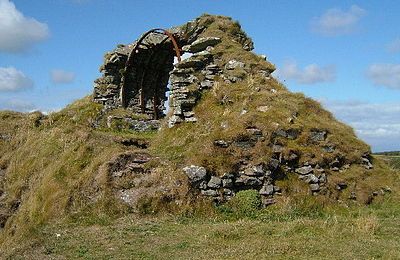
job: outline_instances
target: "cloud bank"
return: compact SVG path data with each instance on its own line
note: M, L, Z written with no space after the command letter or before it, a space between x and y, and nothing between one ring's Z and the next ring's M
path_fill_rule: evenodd
M373 64L368 68L366 73L368 78L376 85L385 87L393 89L399 89L400 91L400 64Z
M73 82L75 79L75 74L72 72L64 71L66 70L55 69L50 72L51 81L56 84L67 84Z
M25 17L21 12L17 10L14 4L8 0L0 0L0 52L15 53L23 52L29 49L35 43L45 40L49 35L49 30L47 25L29 17Z
M335 66L331 65L325 66L320 66L316 64L311 64L307 66L303 69L299 68L295 62L286 62L282 68L278 69L277 74L281 79L286 80L293 80L299 84L314 84L326 82L331 82L335 81L336 77L336 71Z
M0 67L0 92L15 92L24 90L29 89L33 87L33 82L31 79L24 75L24 73L20 71L13 67Z
M28 101L23 100L19 99L11 99L9 100L1 101L0 108L0 110L10 110L22 112L29 112L35 110L35 108L36 108L34 104Z
M400 150L400 145L398 141L400 138L400 103L373 103L354 101L323 101L324 106L329 110L334 113L338 119L351 125L355 130L358 136L371 145L374 151Z
M313 19L311 23L311 27L313 31L321 34L325 36L334 36L348 34L353 33L357 28L359 22L361 18L365 16L367 12L363 9L356 5L353 5L346 11L336 8L333 8L328 10L321 16Z

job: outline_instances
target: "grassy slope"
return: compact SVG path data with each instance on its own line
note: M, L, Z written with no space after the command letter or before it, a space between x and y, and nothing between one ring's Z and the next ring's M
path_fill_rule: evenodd
M179 163L194 163L201 164L205 162L218 174L229 171L233 164L237 162L237 158L230 155L242 153L237 151L229 151L225 153L213 147L213 141L219 139L232 140L246 134L246 127L252 126L261 129L267 138L266 142L250 152L260 161L266 161L271 156L271 150L268 146L272 140L272 131L279 129L287 129L291 128L300 130L301 134L297 140L277 140L286 146L286 150L301 151L301 162L314 161L320 162L344 155L351 161L357 161L362 154L370 150L369 146L357 138L351 128L335 119L332 114L325 110L315 101L310 99L299 93L291 93L281 84L273 78L267 80L256 73L260 69L268 70L273 69L273 65L251 52L244 51L240 44L232 40L234 34L241 30L239 25L228 18L223 17L217 18L204 16L201 21L209 26L201 35L205 37L210 36L223 38L223 42L212 51L219 58L217 62L222 68L229 61L233 59L246 62L245 70L239 68L225 73L244 75L243 81L233 84L225 83L222 79L218 79L216 84L211 91L203 94L201 101L195 108L196 117L199 119L199 123L194 125L186 124L173 129L164 129L161 134L156 137L153 146L155 152L163 155L170 160ZM308 133L313 128L328 130L329 134L326 143L334 145L337 150L333 153L323 153L320 145L311 145L307 143ZM256 109L261 106L267 106L270 108L265 112L261 112ZM289 123L288 119L296 114L294 123ZM221 122L229 126L224 130L221 126ZM224 99L230 102L223 104ZM243 110L247 111L244 115Z
M119 205L110 199L112 196L108 195L107 179L100 166L111 159L115 154L136 149L125 147L114 140L122 134L115 132L108 132L92 129L91 125L100 111L100 106L92 103L89 96L69 106L63 110L45 117L38 113L26 115L8 112L0 112L2 133L8 133L12 135L11 141L2 142L0 146L0 164L7 169L7 179L5 188L7 195L5 203L8 208L15 203L19 204L18 214L9 219L6 228L8 234L22 234L52 219L59 218L78 212L84 211L88 208L94 209L92 214L111 214L119 209ZM136 136L130 133L129 137Z
M242 75L243 80L235 83L227 83L221 78L217 78L216 83L212 90L203 93L200 101L194 110L199 123L193 124L183 124L171 129L165 128L153 139L151 149L155 153L180 167L184 165L192 164L205 166L211 172L217 175L222 175L227 172L235 172L235 167L240 159L247 157L252 164L266 163L270 160L272 153L271 145L276 142L284 146L283 156L287 155L293 152L300 155L299 164L309 162L330 168L327 164L337 158L345 158L345 163L353 164L349 170L340 173L328 172L331 184L341 181L346 181L352 189L356 192L360 202L367 201L370 194L382 185L391 185L394 181L387 173L388 167L377 160L374 170L368 171L358 165L362 155L370 151L369 146L358 138L350 127L336 120L331 113L323 109L319 103L299 93L291 93L283 85L273 78L267 79L258 73L259 69L266 70L273 70L273 65L252 52L244 51L241 45L233 40L237 32L241 30L238 24L226 17L212 17L205 15L200 22L209 25L201 36L210 36L219 37L224 40L211 51L219 58L215 61L222 69L228 61L233 59L242 61L246 64L244 68L238 68L229 71L225 69L224 74ZM246 127L255 127L262 130L265 140L257 143L253 148L246 150L231 145L229 148L223 149L214 146L213 142L220 139L231 141L246 137ZM297 139L291 140L284 138L274 137L274 131L279 129L296 129L301 133ZM327 139L320 143L309 142L309 134L312 129L323 129L329 133ZM297 182L284 180L280 185L286 187L285 191L289 193L296 190L308 194L308 189ZM324 152L322 148L325 144L335 146L335 151L331 153ZM258 107L269 107L265 112L259 112ZM342 199L346 200L350 193L344 192ZM288 118L293 118L293 122L289 122Z

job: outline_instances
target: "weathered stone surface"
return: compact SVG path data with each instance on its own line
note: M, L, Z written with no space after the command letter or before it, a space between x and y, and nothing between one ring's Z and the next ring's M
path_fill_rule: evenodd
M223 140L216 140L215 142L214 140L214 145L218 147L225 148L229 147L229 143L227 141Z
M274 153L279 153L283 152L284 148L283 146L278 144L274 144L272 147L273 154Z
M213 81L207 80L203 80L205 81L200 82L200 87L203 89L207 89L212 88L214 84Z
M322 173L318 178L320 183L326 183L327 181L327 177L325 173Z
M335 149L333 145L325 145L327 146L323 146L322 149L324 152L331 153L335 151Z
M213 189L217 189L221 187L222 183L222 180L218 177L214 176L213 175L207 185L209 187Z
M256 142L255 140L249 139L243 139L239 140L236 140L232 143L236 146L243 149L248 149L255 146Z
M272 195L274 192L274 186L271 184L267 185L265 185L261 188L259 192L261 196L262 195Z
M232 70L236 68L244 68L245 64L243 62L235 60L230 60L225 66L226 69L228 70Z
M209 189L211 190L201 190L201 194L205 196L216 197L219 195L217 191L215 190Z
M313 192L317 192L321 189L320 188L319 184L315 183L316 184L310 184L309 187L310 185L310 190Z
M144 173L145 171L143 165L151 160L150 154L145 153L127 152L129 153L124 153L117 155L114 159L107 163L107 170L110 176L117 178L122 177L126 175L130 175L133 173Z
M267 112L270 108L269 106L265 105L266 106L261 106L257 107L257 111L263 112Z
M279 129L275 130L273 134L274 134L274 136L286 137L285 138L287 137L287 134L285 130L283 129Z
M205 63L202 59L194 58L188 58L175 65L178 68L195 68L197 69L202 67L206 64Z
M275 185L273 186L274 190L274 193L279 194L282 192L281 188Z
M310 140L314 142L320 142L325 140L327 136L327 131L324 130L314 129L310 131Z
M267 78L265 79L270 79L271 73L274 71L266 70L259 70L258 73L260 75L263 77Z
M287 137L288 139L292 139L292 140L297 138L299 134L299 130L295 129L289 129L286 131Z
M342 166L342 162L337 158L335 158L329 165L331 170L335 170L335 167L338 171L341 166Z
M338 190L342 190L347 188L348 186L346 182L340 182L336 184L336 189Z
M199 38L196 40L190 45L183 46L183 51L191 52L194 53L199 52L205 50L209 46L214 46L221 42L221 39L217 37L207 37L205 38Z
M290 129L286 130L282 129L278 129L274 131L274 136L282 137L290 139L295 139L297 138L299 134L299 130L295 129Z
M160 121L156 120L135 120L128 118L126 118L125 121L129 124L129 128L135 131L140 132L156 131L157 130L160 128Z
M193 55L192 57L200 58L200 59L204 60L208 59L212 57L212 55L209 51L205 50L194 54Z
M235 184L236 185L253 186L260 186L262 185L262 181L258 178L257 177L253 177L245 175L240 175L239 178L236 179Z
M233 187L233 183L234 184L232 179L222 179L222 187L229 188Z
M268 165L272 171L273 170L274 170L278 168L280 164L280 161L277 159L271 158Z
M168 123L169 128L171 128L175 125L180 123L184 121L182 118L176 115L174 115L170 117Z
M319 179L313 174L308 174L306 175L301 175L300 178L305 181L305 182L310 184L311 183L318 183L319 181Z
M196 117L188 117L183 120L186 122L190 122L194 123L198 121Z
M183 112L184 117L193 117L195 115L193 111L186 111L188 112Z
M290 163L296 163L298 161L299 157L299 155L294 151L290 151L288 156L285 157L285 161L286 160Z
M248 129L247 127L246 132L254 136L258 137L262 137L262 131L260 129L253 127L249 128Z
M299 168L298 168L294 171L297 173L303 175L305 175L313 173L313 169L312 166L304 166Z
M228 189L223 189L223 195L226 196L233 196L234 194L234 192L232 190Z
M193 184L198 183L206 179L207 177L207 172L205 168L200 166L191 165L184 168L183 169L188 178L190 183Z
M198 184L199 189L205 190L208 189L208 185L207 187L208 182L204 180L202 181L201 181L199 185Z
M180 68L174 67L174 69L169 73L172 75L182 76L182 75L186 76L187 75L192 75L195 71L194 69L190 67L188 68Z
M181 75L177 74L172 74L170 78L171 85L172 84L189 84L187 85L192 84L198 81L198 78L195 76L190 74L184 75L186 74Z
M372 169L373 167L373 166L368 158L364 157L361 158L362 164L364 167L364 168L368 169Z
M253 166L245 169L244 174L248 176L263 176L265 173L263 165L260 164L260 165Z
M0 140L9 141L11 140L11 135L10 134L0 133Z

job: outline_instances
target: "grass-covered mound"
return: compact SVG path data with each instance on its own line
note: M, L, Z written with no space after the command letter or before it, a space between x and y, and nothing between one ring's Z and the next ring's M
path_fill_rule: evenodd
M304 166L323 170L329 178L324 193L336 200L346 200L352 196L360 202L370 203L372 197L372 193L392 184L393 181L387 171L387 166L371 158L370 147L356 136L352 128L338 121L317 102L299 93L293 93L269 74L275 69L273 65L262 57L244 48L243 41L251 41L241 29L238 23L227 17L205 15L196 20L198 24L206 27L199 37L218 37L222 42L209 51L214 58L214 63L223 71L216 76L214 86L209 90L201 92L201 97L193 110L198 121L194 124L182 124L172 128L164 127L152 142L151 151L180 167L193 164L205 167L211 175L220 177L230 173L241 174L248 166L261 165L270 169L274 163L275 178L286 194L295 193L309 194L310 189L296 178L295 169ZM346 183L347 190L338 194L336 184ZM366 170L365 162L373 161L374 168ZM198 87L194 84L187 89Z
M46 116L38 112L26 114L5 111L0 113L0 132L2 137L0 141L0 211L1 227L0 231L4 237L8 235L18 235L34 229L50 220L61 219L67 216L74 218L83 218L87 221L96 221L104 216L111 216L127 211L127 207L115 197L113 184L109 180L108 163L121 154L142 152L154 133L139 133L108 129L101 127L94 128L95 124L104 125L101 106L91 102L91 97L86 97L59 111ZM147 181L153 184L160 182L168 183L167 178L171 179L170 175L154 174L150 175ZM145 184L149 188L152 184ZM143 195L147 194L144 189Z

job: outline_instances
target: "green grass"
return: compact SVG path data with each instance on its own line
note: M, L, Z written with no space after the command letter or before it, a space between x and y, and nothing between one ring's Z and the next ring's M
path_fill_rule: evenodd
M158 218L145 217L139 218L133 214L113 221L106 225L53 224L37 230L35 239L9 247L0 257L11 259L166 259L248 259L259 258L263 259L272 257L280 259L396 259L400 258L400 241L397 236L400 231L400 208L398 203L389 199L384 203L371 207L339 208L321 211L319 215L295 214L286 214L287 218L277 215L272 217L274 209L261 210L257 218L246 218L230 221L220 215L209 218L164 217Z

